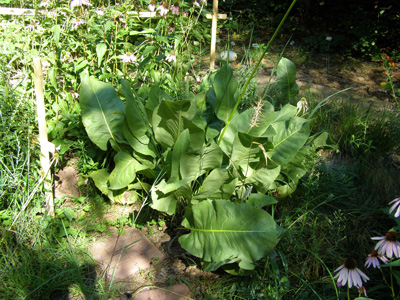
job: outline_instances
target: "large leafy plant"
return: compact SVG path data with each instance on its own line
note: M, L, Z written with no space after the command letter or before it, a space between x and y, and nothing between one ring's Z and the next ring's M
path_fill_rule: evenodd
M113 87L83 74L80 92L80 99L83 123L90 138L99 148L105 151L111 147L115 153L113 169L101 169L90 174L97 187L113 201L135 201L139 195L151 195L152 208L170 214L176 213L177 207L184 207L185 213L182 225L190 230L189 234L181 236L179 240L183 248L203 261L206 270L214 270L222 266L228 271L235 272L254 269L254 263L267 254L276 246L283 231L262 207L278 202L271 195L285 196L293 192L299 179L306 173L312 162L317 149L328 145L327 133L311 137L308 120L298 116L297 108L288 104L277 112L267 101L261 112L252 107L240 113L236 110L238 95L238 85L230 66L224 66L209 77L203 92L188 95L185 100L177 101L167 94L157 85L132 90L128 82L122 79L120 91L123 101ZM295 81L295 67L288 59L282 59L278 67L278 79L274 84L286 95L294 96L298 91Z

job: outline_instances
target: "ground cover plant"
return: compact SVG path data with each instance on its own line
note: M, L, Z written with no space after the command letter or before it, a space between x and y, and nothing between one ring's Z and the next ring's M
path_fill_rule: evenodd
M205 1L179 2L98 3L74 0L68 3L16 3L9 1L7 5L43 9L30 16L2 16L0 61L1 127L0 252L0 296L5 299L62 299L75 296L90 299L112 299L120 297L125 290L98 272L86 248L93 238L114 226L121 233L131 226L155 232L167 224L175 234L183 253L198 268L216 275L217 279L188 282L182 273L182 281L197 288L193 296L198 299L396 299L399 292L398 260L400 253L398 214L400 184L398 180L400 131L396 69L398 54L380 54L383 81L377 83L393 102L386 111L381 111L354 104L351 90L339 91L327 97L305 92L298 87L296 66L286 55L287 39L272 48L290 8L270 40L260 40L246 29L240 65L221 60L217 70L203 70L211 23L204 16L212 9ZM35 112L32 59L41 56L44 65L48 136L58 150L54 155L54 172L72 164L80 173L81 197L56 199L55 219L46 214ZM230 50L240 38L241 22L232 20L220 24L222 42L219 50ZM272 64L270 80L261 88L252 77L269 58ZM104 211L115 206L127 208L131 213L116 216L111 220L102 219ZM138 11L154 11L156 17L138 18Z

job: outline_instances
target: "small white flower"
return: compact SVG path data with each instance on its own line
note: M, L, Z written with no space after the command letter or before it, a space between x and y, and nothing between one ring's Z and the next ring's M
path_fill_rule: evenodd
M85 23L85 20L81 19L74 19L72 24L71 26L72 28L70 29L75 30L79 27L77 26L79 26Z
M51 5L51 4L50 0L44 0L40 3L40 7L47 7Z
M133 63L138 64L136 63L137 57L135 55L129 52L126 53L121 56L122 63L123 62L129 63Z
M70 93L72 97L77 99L78 97L79 99L79 94L73 90L71 90Z
M389 215L390 214L397 208L396 212L394 216L396 218L400 216L400 205L399 207L400 201L400 197L398 198L397 198L390 202L389 205L394 204L391 207L389 211Z
M148 9L152 12L156 11L155 10L155 1L153 0L151 0L149 6L148 4Z
M379 240L379 241L375 247L375 250L377 250L379 254L384 255L388 258L392 258L394 254L398 259L400 256L400 244L398 240L397 235L394 231L388 231L385 236L381 237L374 237L370 239L375 240Z
M170 53L166 56L165 60L169 62L173 62L172 61L176 63L176 58L175 51L170 51Z
M295 43L295 41L293 40L292 41L291 39L290 44L292 47Z
M343 265L336 269L334 272L338 272L334 278L335 280L337 277L338 281L337 282L338 286L345 286L347 282L349 289L353 286L355 286L359 288L363 286L363 282L362 281L366 282L369 278L368 276L364 274L361 270L357 268L356 260L352 258L350 258L345 261Z
M231 46L235 46L237 44L233 41L230 42Z
M378 258L385 264L389 262L389 261L385 256L380 254L376 251L372 251L372 253L368 255L368 257L366 261L365 265L368 269L371 265L375 268L380 268L380 263L378 259Z
M304 113L308 111L309 108L308 103L306 99L307 98L302 97L300 101L297 102L297 106L298 112L299 112L303 111Z
M26 26L26 30L31 31L32 31L40 24L37 22L33 21L31 22Z
M327 36L326 39L328 42L332 41L333 38L331 36Z
M70 4L71 8L75 7L76 6L81 6L85 5L87 6L91 6L93 5L89 2L91 1L85 0L72 0Z
M164 16L168 14L169 10L169 3L165 1L164 1L161 6L158 7L156 11L158 11L159 9L160 15L160 16Z
M179 15L179 2L177 1L176 0L171 8L171 10L172 14Z

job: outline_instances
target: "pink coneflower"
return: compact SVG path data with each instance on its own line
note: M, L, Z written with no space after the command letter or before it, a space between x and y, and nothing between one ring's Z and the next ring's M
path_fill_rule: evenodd
M73 90L71 90L70 93L72 97L77 99L78 97L79 99L79 94Z
M136 63L137 57L135 55L129 52L127 52L121 56L121 58L122 62L133 63L138 64Z
M302 97L300 101L297 102L297 106L298 112L304 111L304 113L308 111L309 108L308 103L306 99L307 98Z
M177 1L175 1L171 9L172 14L180 15L179 14L179 2Z
M400 205L399 207L400 201L400 197L398 198L397 198L390 202L389 205L393 204L390 209L389 211L389 215L390 214L397 208L395 215L394 215L396 218L400 216Z
M151 0L149 6L148 4L148 9L152 12L156 11L155 10L155 1L153 0Z
M377 250L379 254L386 255L387 258L392 258L394 253L397 258L400 257L400 244L398 240L397 239L397 235L394 231L390 231L383 237L374 237L370 239L375 240L379 240L379 241L375 247L375 250Z
M72 30L76 30L78 27L79 26L85 23L85 20L81 19L74 19L74 20L71 26L72 28Z
M376 251L372 251L372 253L368 255L368 257L366 261L365 265L368 269L371 265L375 268L380 268L380 263L378 259L378 258L385 264L389 262L389 261L385 256L380 254Z
M169 31L171 32L175 32L175 27L174 23L170 23L169 27Z
M343 265L336 269L334 272L339 272L334 278L334 279L338 278L337 282L338 286L345 286L347 282L349 289L353 286L360 288L364 285L362 281L366 282L370 278L364 274L361 270L357 268L357 264L355 259L351 258L350 258L345 261Z
M160 16L163 16L168 14L169 10L169 3L165 1L164 1L161 6L160 6L156 9L160 11Z
M72 0L70 4L71 8L75 7L76 6L81 6L85 5L87 6L91 6L93 5L89 2L91 1L85 0Z
M50 0L44 0L40 3L40 7L47 7L51 5L51 4Z
M37 22L33 21L31 22L26 26L26 30L31 31L32 31L40 24Z
M173 51L170 51L170 52L165 59L166 59L166 61L170 62L174 61L176 64L176 58L175 51L171 50Z

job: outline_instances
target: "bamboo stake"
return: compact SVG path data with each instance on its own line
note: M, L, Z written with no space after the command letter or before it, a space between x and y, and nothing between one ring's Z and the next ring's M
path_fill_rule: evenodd
M215 65L215 58L216 38L217 25L218 11L218 0L213 0L213 6L212 25L211 44L210 63L210 69L214 69Z
M39 131L39 138L41 154L40 158L42 170L47 171L50 167L49 154L50 150L51 152L50 145L47 138L47 130L45 116L44 94L42 66L41 61L39 57L35 57L33 60L34 72L34 79L36 96L37 108L38 121ZM46 176L46 180L44 182L46 203L49 215L54 217L54 203L52 187L51 180L51 173L47 172Z

